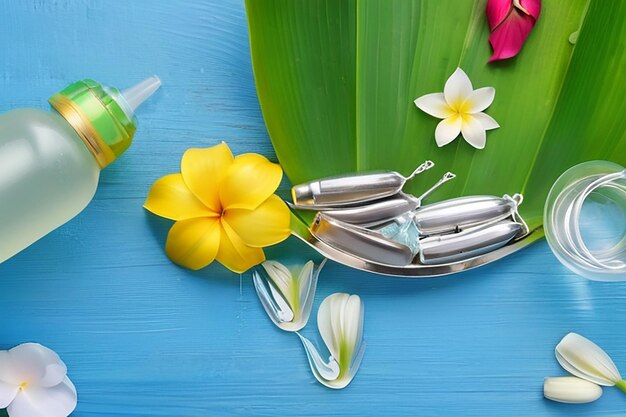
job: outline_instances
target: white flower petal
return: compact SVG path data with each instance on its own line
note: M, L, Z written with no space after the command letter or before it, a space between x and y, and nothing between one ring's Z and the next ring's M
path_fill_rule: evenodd
M13 401L17 394L19 389L19 386L1 381L0 382L0 409L5 408Z
M315 294L319 273L325 263L325 259L317 268L312 260L308 262L299 270L292 271L277 261L267 261L262 264L266 273L267 283L262 277L258 270L253 272L253 283L264 308L272 321L283 330L293 332L302 329L307 323L310 316Z
M365 349L365 345L362 341L364 311L362 302L358 296L341 293L336 293L326 298L322 303L318 312L318 325L320 333L331 355L331 360L334 358L338 364L340 373L334 381L322 381L316 376L324 385L337 389L343 388L349 384L359 368Z
M568 333L557 346L555 350L556 358L563 368L574 375L600 385L608 386L612 386L621 381L622 377L610 357L598 346L581 335L574 333Z
M264 281L264 280L256 269L253 273L253 283L258 296L266 312L274 324L280 327L282 323L291 321L295 315L281 294L274 287L274 283Z
M463 105L464 111L468 113L476 113L481 112L487 108L491 105L495 97L495 88L491 87L484 87L473 91L467 98Z
M7 411L10 417L66 417L73 412L77 404L77 395L75 387L66 376L59 385L52 387L45 388L41 387L27 387L20 391L12 403L8 406Z
M299 330L305 326L309 320L314 300L319 275L327 260L325 259L316 267L312 260L306 263L300 273L298 279L301 311L297 326Z
M443 93L430 93L417 98L414 102L417 107L426 113L430 115L438 118L443 119L447 118L451 116L455 113L450 107L446 101Z
M310 289L310 285L315 276L315 266L314 261L310 260L306 262L298 273L297 282L298 282L299 290L298 294L300 301L307 299L309 294ZM325 258L319 268L320 270L326 260Z
M285 299L289 301L292 290L292 277L291 273L287 267L280 263L276 261L271 260L267 260L261 264L267 273L270 278L278 288L283 295Z
M435 132L435 136L436 142L439 147L446 145L454 140L458 136L461 131L462 123L462 118L457 115L443 120L437 125Z
M365 345L362 341L363 315L363 306L359 297L343 293L337 293L329 296L321 304L318 313L318 325L320 333L331 355L328 362L324 361L318 351L308 339L298 334L303 344L313 373L318 381L329 388L338 389L346 387L354 377L359 367L364 353Z
M269 286L273 299L278 306L280 312L280 316L282 321L291 321L295 318L295 313L292 307L290 302L284 298L283 294L270 282Z
M342 358L342 360L352 361L362 339L362 333L364 312L361 301L358 295L350 295L346 301L344 307L342 330L344 343L347 348L349 358Z
M332 356L340 362L340 351L339 346L341 339L341 307L343 300L349 298L349 295L344 293L337 293L331 295L324 299L319 308L318 312L317 321L319 330L322 337Z
M466 115L462 123L461 132L464 138L469 144L478 149L483 149L486 144L486 131L481 122L476 118L471 115Z
M544 394L545 398L558 402L569 403L586 403L594 401L601 397L602 393L602 388L598 385L589 381L575 377L556 377L554 378L546 378L544 381Z
M13 366L14 371L7 382L12 382L18 385L25 382L43 387L49 387L57 385L65 378L67 371L66 366L56 353L48 348L36 343L25 343L9 350L10 360Z
M366 344L364 341L361 341L357 354L353 358L352 363L348 371L348 375L346 375L346 378L349 378L348 383L351 381L358 370L360 366L365 352Z
M0 351L0 381L7 383L14 386L19 386L25 380L25 376L16 365L9 351Z
M8 351L4 350L0 350L0 381L8 382L12 381L13 368Z
M448 79L444 87L444 94L446 102L453 108L461 104L469 97L473 90L472 84L466 73L461 68L457 68L453 74Z
M325 362L313 344L309 340L298 333L297 334L302 342L312 371L317 380L324 385L333 388L332 380L333 382L339 377L340 371L339 365L335 359L331 356L328 362Z
M490 116L482 112L479 112L474 114L471 116L479 120L485 130L490 130L495 129L500 127L500 126L495 119L494 119Z

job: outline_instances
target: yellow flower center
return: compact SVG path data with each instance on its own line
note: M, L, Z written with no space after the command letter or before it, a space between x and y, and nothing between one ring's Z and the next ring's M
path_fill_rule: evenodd
M452 117L461 117L463 122L467 122L470 114L468 110L472 108L472 104L468 99L463 101L459 101L455 102L450 105L451 110L455 113Z
M19 386L19 390L22 391L26 389L28 385L28 383L26 382L22 382Z

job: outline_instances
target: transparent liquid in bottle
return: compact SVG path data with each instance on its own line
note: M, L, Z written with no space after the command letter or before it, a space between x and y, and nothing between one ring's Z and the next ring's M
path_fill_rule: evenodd
M152 76L124 92L102 85L92 80L83 80L72 84L51 98L50 102L55 110L49 112L35 109L17 109L0 116L0 264L74 217L84 209L95 194L101 170L127 149L131 142L136 128L134 111L160 87L159 77Z
M0 237L0 262L4 261L72 218L85 208L95 194L101 169L96 160L72 127L59 114L33 109L18 109L0 116Z

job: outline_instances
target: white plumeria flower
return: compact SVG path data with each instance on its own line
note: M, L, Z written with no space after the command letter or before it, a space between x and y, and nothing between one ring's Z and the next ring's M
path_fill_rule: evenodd
M436 144L441 147L451 142L461 133L469 144L478 149L484 149L486 142L486 131L500 127L498 123L490 116L482 112L492 104L495 96L495 89L491 87L485 87L474 90L471 82L466 74L461 68L457 68L453 74L449 77L445 85L443 93L432 93L420 97L414 101L418 108L432 116L443 119L437 126L435 133Z
M258 271L253 271L253 280L255 288L265 310L273 322L281 329L287 331L297 331L301 329L307 324L312 308L319 274L325 263L326 258L316 267L313 261L309 261L299 268L295 268L291 270L279 262L271 260L265 261L262 266L269 280L267 286Z
M365 344L362 340L363 329L364 309L359 296L342 293L336 293L327 297L320 306L318 313L318 327L321 335L330 353L328 362L324 361L318 351L308 339L298 334L304 346L313 373L318 381L329 388L338 389L346 387L353 379L361 363L365 349Z
M8 351L0 351L0 408L7 408L9 417L66 417L73 412L77 404L77 394L74 386L67 376L67 370L66 366L56 353L40 344L28 343L17 346Z
M595 401L602 396L602 388L598 385L594 383L577 377L570 376L568 377L561 377L545 378L544 383L544 394L545 398L555 401L565 403L587 403Z
M581 335L574 333L568 333L557 346L555 350L556 357L561 366L573 375L603 386L616 386L626 393L626 381L623 380L617 368L609 356L598 346Z

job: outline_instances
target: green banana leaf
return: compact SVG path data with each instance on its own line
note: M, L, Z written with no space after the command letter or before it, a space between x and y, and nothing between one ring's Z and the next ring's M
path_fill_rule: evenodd
M418 196L448 170L457 174L457 179L443 186L429 201L474 194L524 193L525 201L520 210L532 228L541 225L543 205L551 185L564 170L584 160L608 159L626 166L626 1L584 0L544 0L542 14L521 53L513 59L490 63L489 30L485 15L486 0L246 0L254 72L261 108L277 156L292 184L336 174L385 169L407 174L427 158L433 160L437 167L413 180L406 189ZM502 127L488 132L486 149L477 151L460 138L443 148L437 148L433 134L438 121L417 109L412 101L423 94L442 91L446 80L458 66L468 74L475 87L495 86L497 98L487 111Z

